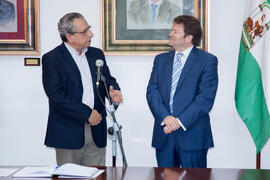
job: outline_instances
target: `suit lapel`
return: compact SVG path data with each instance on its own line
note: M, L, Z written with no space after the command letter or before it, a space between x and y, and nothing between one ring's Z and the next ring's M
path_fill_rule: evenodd
M164 77L163 83L164 81L165 83L165 87L167 87L166 94L167 92L167 96L165 97L170 97L171 86L172 80L172 76L173 64L175 51L171 51L170 53L169 51L168 59L167 59L165 64L164 67L164 72L170 72L168 73L164 73L160 75ZM168 100L169 102L169 99Z
M63 42L61 45L61 49L63 53L62 53L64 57L65 62L70 65L70 66L74 72L74 76L78 76L76 77L80 79L80 81L82 81L81 78L80 72L75 61L74 60L72 56L64 44Z
M91 75L92 79L92 83L94 92L95 95L96 93L96 87L95 89L96 85L96 77L97 79L96 74L96 68L95 63L96 61L91 55L89 48L88 47L88 51L86 53L86 57L88 62Z
M196 47L194 47L191 51L184 66L184 67L180 76L179 83L178 81L177 90L180 87L188 73L190 72L190 70L198 61L197 62L198 56L197 51L198 51Z

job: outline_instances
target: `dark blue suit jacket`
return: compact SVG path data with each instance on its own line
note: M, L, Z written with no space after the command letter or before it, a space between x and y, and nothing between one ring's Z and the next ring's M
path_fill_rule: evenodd
M189 56L184 66L182 73L180 77L174 97L173 112L173 117L178 117L185 127L186 128L186 132L181 128L176 131L175 132L177 139L183 150L194 150L205 149L213 146L213 141L210 123L209 113L213 105L218 84L217 63L217 58L211 54L194 47L191 51ZM153 68L147 89L147 100L151 111L155 119L152 142L152 146L159 149L163 147L164 143L166 142L167 136L164 132L161 123L165 117L171 115L169 105L170 93L172 77L172 70L175 51L171 51L156 56L154 62Z
M63 42L62 44L46 54L42 58L42 69L43 71L42 76L44 89L49 99L49 113L46 136L45 141L45 145L51 147L69 149L80 149L84 144L84 126L91 114L92 109L82 103L83 88L79 69ZM100 49L89 47L86 55L92 76L94 95L94 107L102 116L102 121L96 126L91 126L92 134L95 144L99 147L105 147L107 140L107 134L106 113L105 109L97 95L96 84L96 68L95 63L97 59L101 59L104 61L104 65L102 69L102 74L105 76L107 84L107 89L111 84L116 89L120 89L115 79L111 76L103 53ZM104 101L106 96L105 87L102 82L99 88L99 90L102 100Z

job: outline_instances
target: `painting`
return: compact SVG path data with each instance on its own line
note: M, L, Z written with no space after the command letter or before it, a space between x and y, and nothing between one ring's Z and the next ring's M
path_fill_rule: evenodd
M0 55L40 55L39 36L39 0L0 0Z
M183 14L196 16L200 20L203 31L203 37L200 48L207 50L208 46L207 42L208 36L207 20L208 4L207 0L102 0L101 8L102 16L102 48L107 55L130 55L134 54L139 55L152 55L171 50L171 47L167 46L168 40L168 35L170 31L174 17Z

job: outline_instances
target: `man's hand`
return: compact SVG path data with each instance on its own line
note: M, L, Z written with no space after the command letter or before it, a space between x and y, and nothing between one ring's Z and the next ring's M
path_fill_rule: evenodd
M93 109L91 114L88 120L90 124L90 125L94 126L99 124L102 119L102 117L98 111L94 109Z
M180 128L180 124L176 118L172 116L167 116L163 121L163 122L165 126L163 129L165 134L168 134L174 131L175 131Z
M118 103L122 103L123 101L123 100L122 96L121 91L117 90L114 90L113 86L110 86L109 93L110 96L113 102Z

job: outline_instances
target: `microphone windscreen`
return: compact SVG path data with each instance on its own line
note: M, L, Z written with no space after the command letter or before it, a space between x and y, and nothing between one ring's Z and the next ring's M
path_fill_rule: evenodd
M95 62L96 66L97 67L103 67L104 63L103 60L100 59L96 60L96 64Z

